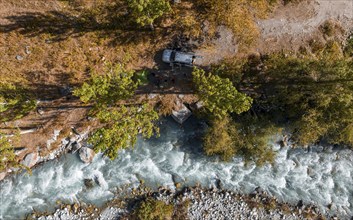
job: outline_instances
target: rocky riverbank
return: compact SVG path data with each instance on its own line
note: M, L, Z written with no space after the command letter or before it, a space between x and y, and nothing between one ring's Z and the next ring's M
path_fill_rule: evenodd
M140 206L141 202L151 199L174 205L174 218L177 211L180 220L180 214L185 219L282 219L326 219L327 217L321 215L318 209L311 205L304 205L301 201L297 205L293 205L279 202L259 189L248 195L242 195L229 191L218 189L205 189L198 187L191 188L187 187L175 192L162 188L160 190L153 192L145 188L140 188L136 190L131 190L127 193L125 192L117 194L116 198L106 204L103 208L99 208L89 205L82 204L81 206L76 204L63 206L51 214L42 215L37 213L30 215L29 218L44 220L81 219L99 219L103 220L120 219L134 219L134 214ZM327 219L336 219L334 216Z

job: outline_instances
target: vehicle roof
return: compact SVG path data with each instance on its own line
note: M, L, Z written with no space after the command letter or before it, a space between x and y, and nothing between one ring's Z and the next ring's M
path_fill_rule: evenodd
M171 59L172 50L168 49L166 49L163 51L162 60L165 62L171 62L170 57Z
M176 62L191 64L192 64L193 60L193 55L188 53L180 52L176 52L174 60Z

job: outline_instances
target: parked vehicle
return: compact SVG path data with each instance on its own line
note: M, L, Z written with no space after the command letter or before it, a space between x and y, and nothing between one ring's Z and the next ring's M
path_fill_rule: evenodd
M199 57L192 53L190 53L179 51L169 49L165 49L163 52L162 60L166 63L170 63L170 65L178 64L180 65L189 66L193 66L195 59Z

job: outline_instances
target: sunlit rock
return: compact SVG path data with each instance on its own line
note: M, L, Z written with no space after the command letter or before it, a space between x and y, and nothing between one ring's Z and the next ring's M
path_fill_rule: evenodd
M95 155L95 153L92 149L85 147L81 147L79 151L79 156L81 160L85 163L90 163L92 162Z

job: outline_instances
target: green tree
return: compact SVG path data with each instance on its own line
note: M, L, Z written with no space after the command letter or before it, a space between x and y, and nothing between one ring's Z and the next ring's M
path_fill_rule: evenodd
M117 101L126 99L132 97L137 87L137 83L133 81L134 72L125 70L122 65L119 64L114 66L108 65L106 66L106 70L104 75L99 75L95 73L92 74L89 82L85 82L81 87L74 90L73 94L80 97L81 101L85 103L91 102L98 107L100 107L103 105L111 105L116 103Z
M347 144L353 146L352 137L349 135L353 133L352 127L353 121L353 62L349 59L343 58L331 60L323 58L319 59L307 58L287 57L280 54L276 54L249 61L244 67L242 79L242 87L246 87L253 91L257 91L259 95L254 99L253 110L260 115L266 115L274 123L281 123L289 129L293 135L293 139L300 145L308 145L324 139L332 143Z
M130 10L131 10L131 14L136 23L142 26L149 25L150 25L153 30L153 24L156 19L160 17L165 13L170 11L171 9L170 5L168 0L126 0L127 3Z
M229 117L227 116L221 119L216 119L211 122L211 126L205 134L203 147L207 155L219 155L223 160L227 161L236 155L242 156L246 162L253 161L260 166L268 162L270 163L274 162L275 154L270 145L269 140L275 133L280 131L279 129L273 126L266 120L260 119L247 114L238 118L238 120L234 121Z
M147 104L140 106L132 106L128 107L122 106L115 108L104 108L98 112L97 117L105 126L96 130L89 139L88 142L94 145L94 150L97 152L104 152L109 158L114 159L117 155L119 150L130 147L135 145L139 133L146 138L150 138L154 134L159 132L158 128L153 122L158 119L158 114L149 106Z
M133 96L137 87L137 83L133 81L134 72L125 70L120 64L107 68L107 73L103 75L92 74L89 82L84 83L81 87L74 90L74 94L79 97L84 103L93 103L93 110L91 114L99 119L103 126L95 131L90 137L88 141L93 145L96 152L102 151L113 160L117 155L119 150L133 146L136 142L138 133L144 137L149 139L154 133L158 133L158 129L153 122L158 119L158 115L152 108L147 105L132 105L126 106L122 103L118 104L118 101L122 101Z
M15 86L11 84L0 84L0 121L8 121L21 118L26 115L31 111L36 108L37 103L31 93L22 88Z
M237 114L248 111L250 108L252 103L252 99L248 96L237 91L237 90L232 83L228 78L222 78L216 75L210 73L206 74L204 70L195 68L192 74L193 76L193 80L196 92L200 99L204 104L207 110L211 113L218 118L224 117L229 113L235 112Z

